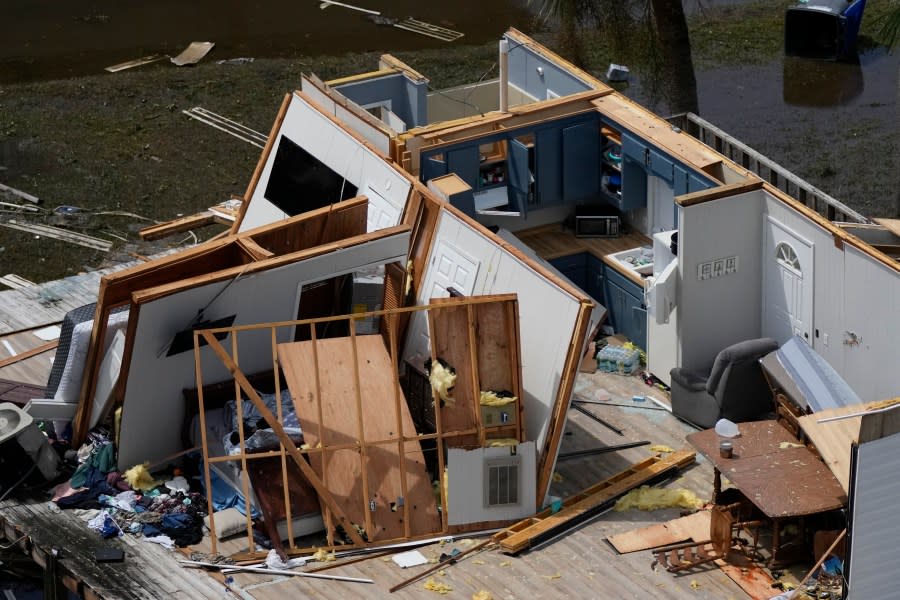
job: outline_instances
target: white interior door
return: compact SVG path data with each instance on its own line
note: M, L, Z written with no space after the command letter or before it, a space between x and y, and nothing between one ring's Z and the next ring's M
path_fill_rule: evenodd
M417 303L421 305L427 304L431 298L449 297L448 288L452 287L463 295L468 296L473 294L480 262L467 254L457 247L441 239L434 247L423 280L423 284L417 295ZM428 357L430 353L429 335L426 314L417 311L412 317L409 329L405 358L417 355Z
M811 328L812 320L813 244L770 217L767 216L763 262L763 299L762 332L764 336L773 338L782 344L794 335L798 335L812 346Z

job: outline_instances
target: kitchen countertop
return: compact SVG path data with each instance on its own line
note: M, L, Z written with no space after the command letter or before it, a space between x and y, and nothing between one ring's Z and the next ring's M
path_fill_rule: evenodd
M645 278L613 259L606 257L610 254L643 246L652 246L652 240L640 233L632 231L613 238L583 238L575 237L574 232L560 224L550 224L529 229L513 232L517 237L536 252L538 256L546 260L551 260L584 252L590 253L633 282L643 287Z

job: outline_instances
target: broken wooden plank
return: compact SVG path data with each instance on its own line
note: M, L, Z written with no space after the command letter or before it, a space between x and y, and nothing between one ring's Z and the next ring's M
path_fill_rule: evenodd
M55 227L43 225L20 223L14 220L11 220L0 224L5 227L39 235L72 243L104 252L109 251L112 246L112 242Z
M232 120L199 106L186 110L181 111L186 115L193 119L200 121L257 147L263 149L268 140L267 136L240 123Z
M464 36L463 33L438 26L411 18L407 18L392 24L394 27L423 35L447 42L451 42Z
M0 191L6 192L30 202L36 204L40 203L39 198L30 194L12 187L8 186L4 184L0 183Z
M0 277L0 283L12 289L21 289L31 287L35 285L35 283L15 274L8 274Z
M142 240L151 241L163 238L172 235L185 232L193 229L210 225L216 222L216 215L212 212L208 210L196 214L178 218L167 222L160 223L143 228L138 233Z
M57 339L0 360L0 368L2 368L43 353L56 348L60 341Z
M645 550L678 543L689 540L700 541L709 537L710 525L710 511L700 511L690 515L669 521L665 523L661 523L611 536L607 540L618 553L622 554Z
M382 14L378 11L359 7L332 0L323 0L318 7L323 10L333 5L342 7L373 15L378 15Z
M105 71L113 73L163 60L169 56L162 54L154 54L105 67Z
M681 450L663 458L651 457L611 477L564 501L562 509L555 513L549 508L496 534L493 539L498 542L502 551L509 554L516 554L526 549L536 542L554 535L594 514L628 491L641 485L652 482L670 471L679 469L694 462L696 456L693 451Z

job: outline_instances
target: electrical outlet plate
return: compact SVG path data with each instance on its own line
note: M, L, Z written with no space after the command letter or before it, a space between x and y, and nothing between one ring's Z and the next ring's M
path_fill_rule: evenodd
M697 277L700 280L704 280L716 278L732 274L738 272L739 260L739 256L730 256L732 257L721 258L702 262L698 264Z

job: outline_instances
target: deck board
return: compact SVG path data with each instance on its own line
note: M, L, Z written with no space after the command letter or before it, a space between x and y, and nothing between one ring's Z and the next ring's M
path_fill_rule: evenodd
M497 598L532 598L537 597L677 599L688 597L698 599L747 598L746 594L717 567L679 577L649 568L652 560L648 551L619 556L605 537L679 517L678 508L648 512L636 511L610 512L539 549L512 558L494 550L478 553L432 577L453 587L450 597L467 598L484 589ZM210 573L178 567L179 553L133 539L104 542L71 512L52 512L43 500L34 499L22 507L9 500L0 505L0 516L19 524L41 548L62 544L69 557L63 559L63 567L99 591L101 597L131 599L168 598L220 599L226 596L223 584ZM676 448L683 446L685 435L694 430L663 411L641 409L630 397L649 393L664 401L666 396L645 386L639 377L600 373L579 375L576 381L576 398L595 399L601 387L625 407L591 405L594 413L623 428L624 438L575 411L570 411L562 452L644 439ZM234 574L233 591L242 598L262 600L312 596L324 600L352 597L411 599L423 597L425 579L391 595L389 588L417 572L374 557L366 561L330 570L326 573L375 579L372 585L247 574ZM647 446L619 452L561 461L556 468L562 479L551 486L551 494L563 497L577 492L649 456ZM663 485L692 489L702 500L711 497L713 468L698 454L697 463ZM128 558L120 565L96 565L90 553L99 544L123 545ZM458 542L443 546L434 544L421 550L429 558L456 547L464 551L468 546ZM246 537L220 542L220 552L235 552L246 549ZM194 548L209 551L208 539Z

